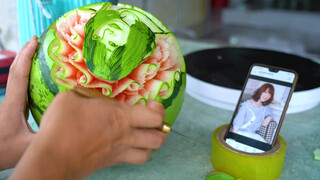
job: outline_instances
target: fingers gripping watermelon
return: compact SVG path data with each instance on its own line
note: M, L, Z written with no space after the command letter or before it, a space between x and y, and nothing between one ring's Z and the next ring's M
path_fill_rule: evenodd
M175 37L163 24L151 14L133 6L123 4L113 5L109 3L98 3L73 10L67 13L55 22L40 36L38 49L33 59L30 76L29 95L30 108L34 117L39 125L42 115L57 93L70 90L75 85L95 89L105 95L130 104L140 104L144 105L151 99L161 102L166 110L165 122L172 124L175 120L180 110L183 101L186 83L186 72L184 60L179 46Z

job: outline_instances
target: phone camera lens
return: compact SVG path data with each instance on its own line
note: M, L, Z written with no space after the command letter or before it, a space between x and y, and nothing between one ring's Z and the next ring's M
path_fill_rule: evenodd
M279 70L275 68L269 68L269 71L274 72L278 72Z

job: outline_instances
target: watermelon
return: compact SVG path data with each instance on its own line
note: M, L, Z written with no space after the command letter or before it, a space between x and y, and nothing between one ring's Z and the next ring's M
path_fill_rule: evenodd
M52 24L39 38L39 45L32 62L29 87L29 103L32 114L37 123L40 124L42 115L57 93L70 90L76 85L96 90L107 96L126 103L145 105L151 99L162 103L166 110L165 122L172 125L178 115L183 102L186 83L186 72L185 63L178 43L173 33L159 20L151 14L139 8L124 4L98 3L78 8L68 12Z

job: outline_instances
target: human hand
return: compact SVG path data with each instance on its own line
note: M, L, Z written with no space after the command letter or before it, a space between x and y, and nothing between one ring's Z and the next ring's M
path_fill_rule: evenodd
M266 117L262 123L263 128L264 127L267 127L270 122L271 121L275 119L271 116L267 116L269 117Z
M0 135L0 171L6 169L14 167L30 143L35 134L31 130L27 122L28 117L29 109L27 105L27 92L29 80L29 75L31 66L32 58L36 49L38 44L36 35L29 40L29 41L21 50L16 57L12 64L10 68L6 92L5 98L0 106L0 126L1 130Z
M90 97L80 96L76 93L71 91L58 94L44 114L42 120L38 134L28 149L26 153L12 175L12 179L27 178L26 174L31 174L33 179L37 179L37 174L39 179L78 179L86 176L96 171L101 168L123 163L141 164L148 160L153 149L159 148L164 142L168 135L155 128L162 127L165 111L161 103L151 102L147 106L135 105L133 106L104 97Z

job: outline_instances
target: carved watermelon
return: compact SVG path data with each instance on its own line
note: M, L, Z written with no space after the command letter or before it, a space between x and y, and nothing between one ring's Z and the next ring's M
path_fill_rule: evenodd
M186 82L186 72L184 60L178 43L172 32L164 26L164 24L149 13L139 8L123 4L113 5L109 3L98 3L73 10L67 13L55 22L40 36L38 49L34 57L30 76L29 95L30 108L33 116L39 125L42 115L57 93L70 90L75 85L97 90L105 95L130 104L146 104L148 100L152 99L162 103L166 110L165 122L172 124L175 120L182 106Z

